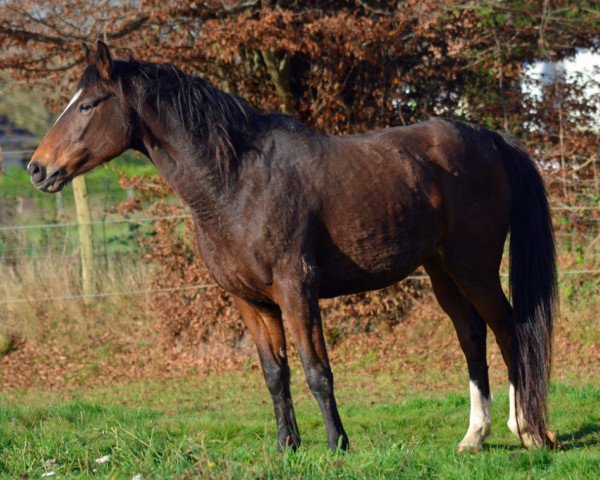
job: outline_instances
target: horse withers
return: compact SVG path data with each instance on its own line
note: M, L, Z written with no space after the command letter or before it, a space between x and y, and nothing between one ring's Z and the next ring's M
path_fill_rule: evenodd
M414 125L343 137L319 134L287 115L262 113L240 98L218 90L201 79L187 74L170 64L114 60L107 46L100 41L95 52L84 46L87 64L72 100L39 145L28 167L33 184L44 191L57 192L70 180L132 148L148 156L192 212L201 257L219 285L231 293L257 346L264 376L273 401L280 447L296 447L301 443L291 396L285 330L297 348L310 388L322 411L330 449L348 448L348 440L338 412L320 313L319 299L381 288L403 279L422 264L429 275L437 300L452 320L466 358L470 381L471 411L468 430L458 449L479 450L490 431L491 412L486 351L486 329L491 327L507 365L510 385L510 428L528 448L553 443L546 429L552 326L556 294L555 251L549 209L542 180L526 150L507 136L462 122L436 119ZM498 274L503 248L509 230L512 307L503 292Z

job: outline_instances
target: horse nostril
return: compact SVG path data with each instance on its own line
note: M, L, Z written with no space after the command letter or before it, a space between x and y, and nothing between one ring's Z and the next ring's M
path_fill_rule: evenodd
M44 166L33 160L28 167L28 172L34 184L38 184L44 180L46 176L46 170Z

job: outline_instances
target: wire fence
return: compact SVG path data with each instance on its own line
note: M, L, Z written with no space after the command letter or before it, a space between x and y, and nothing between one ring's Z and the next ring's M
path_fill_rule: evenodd
M21 250L3 252L6 242L1 242L6 235L18 235L11 241L19 243L31 233L47 231L72 231L83 225L87 225L104 229L108 226L128 225L132 226L149 225L161 221L170 221L187 220L193 218L189 213L161 216L126 216L105 212L100 215L103 219L83 224L70 221L58 221L43 223L0 225L0 264L10 262L15 263L27 261L35 262L47 258L48 254L32 252L25 254L22 245L18 245ZM557 238L563 238L585 243L585 248L590 248L596 245L599 239L598 228L600 217L597 213L600 209L597 198L592 198L590 204L570 204L564 201L550 206L553 212L564 213L564 217L574 224L583 223L588 227L566 232L564 225L556 231ZM0 299L0 305L7 305L60 301L82 301L93 299L147 295L158 295L177 292L206 290L218 287L218 284L207 284L160 288L144 288L121 291L101 291L89 294L68 294L64 295L5 299ZM129 231L130 237L128 242L124 242L128 248L109 252L106 245L107 240L106 235L98 240L105 244L95 249L96 256L111 257L130 255L142 255L144 251L135 240L135 232ZM78 259L77 241L73 238L72 244L68 244L67 237L61 238L63 253L52 252L53 258ZM589 275L599 276L600 269L580 269L569 268L559 271L560 276ZM428 281L428 275L414 274L405 278L409 281ZM13 150L1 152L5 155L22 155L31 153L35 150ZM127 193L121 189L105 189L101 193L107 194L114 192ZM126 234L121 230L112 234L111 241ZM587 188L594 183L578 180L578 185ZM501 273L501 277L507 277L507 273ZM15 177L14 181L25 182ZM591 262L594 267L598 262ZM65 253L66 249L73 253ZM9 176L5 172L0 174Z
M0 153L5 156L10 155L10 156L15 155L32 154L36 151L32 149L26 149L22 150L0 150Z
M117 224L125 224L148 223L164 220L192 219L191 214L182 214L180 215L132 218L126 218L87 222L78 223L76 222L23 225L0 226L0 231L14 231L40 229L69 228L76 227L83 225L99 226Z
M82 300L98 298L115 297L132 296L152 294L171 293L179 291L195 290L217 288L218 284L206 284L202 285L191 285L176 287L171 287L156 289L144 289L115 292L97 292L90 294L79 294L43 297L31 298L24 298L4 300L0 300L0 305L27 303L34 303L54 301L67 301Z

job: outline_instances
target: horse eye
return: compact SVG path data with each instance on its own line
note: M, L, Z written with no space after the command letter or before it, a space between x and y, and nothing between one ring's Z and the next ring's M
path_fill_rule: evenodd
M79 106L79 111L84 113L87 112L88 112L93 108L92 105L88 104L83 104Z

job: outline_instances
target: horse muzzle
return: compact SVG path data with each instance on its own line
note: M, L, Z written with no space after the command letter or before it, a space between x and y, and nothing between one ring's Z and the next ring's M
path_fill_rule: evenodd
M44 192L53 193L60 191L68 181L68 177L65 168L59 167L49 170L37 161L32 160L27 169L33 185Z

